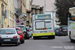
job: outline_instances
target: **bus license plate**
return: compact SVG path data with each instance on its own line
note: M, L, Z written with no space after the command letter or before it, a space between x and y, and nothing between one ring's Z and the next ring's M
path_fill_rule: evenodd
M39 33L47 33L47 31L42 31Z

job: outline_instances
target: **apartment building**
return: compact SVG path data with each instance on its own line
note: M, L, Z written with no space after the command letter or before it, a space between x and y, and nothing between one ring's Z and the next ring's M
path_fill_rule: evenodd
M14 26L19 25L26 25L26 16L24 16L26 13L26 0L14 0L14 5L15 13L14 11L15 17L15 24ZM16 22L18 19L19 21L20 22Z
M8 24L7 12L6 12L8 9L8 0L0 0L0 28L7 28Z
M31 10L32 0L26 0L26 15L27 13L26 22L26 26L32 25L31 24Z
M15 17L16 20L15 19L15 24L18 25L26 25L24 26L29 25L31 25L31 0L14 0L14 7L16 8L15 11L15 15L16 19ZM20 22L18 24L16 21L18 20L20 20Z
M31 7L32 11L32 15L35 14L43 14L44 12L44 7L43 6L41 7L38 5L32 5L32 9Z
M14 21L15 23L14 18L14 0L8 0L8 27L14 27Z

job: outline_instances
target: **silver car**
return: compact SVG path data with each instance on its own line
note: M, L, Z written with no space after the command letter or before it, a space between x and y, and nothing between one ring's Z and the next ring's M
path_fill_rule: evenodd
M16 46L20 45L20 38L15 28L3 28L1 29L0 30L0 45L5 44L16 44Z

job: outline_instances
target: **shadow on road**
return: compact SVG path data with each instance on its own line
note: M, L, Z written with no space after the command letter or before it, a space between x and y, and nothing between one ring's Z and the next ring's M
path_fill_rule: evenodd
M14 45L3 45L1 46L0 47L18 47Z
M68 41L64 43L69 44L75 44L75 40L74 42Z
M34 40L55 40L51 38L39 38L35 39L31 38Z

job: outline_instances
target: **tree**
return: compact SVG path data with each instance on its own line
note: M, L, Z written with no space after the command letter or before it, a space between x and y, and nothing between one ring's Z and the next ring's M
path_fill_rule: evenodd
M74 4L75 0L54 0L56 1L55 4L57 10L56 13L58 16L56 17L60 20L56 22L60 22L61 23L57 25L67 25L68 24L67 20L68 22L68 18L66 17L68 12L69 12L69 8L72 7L74 7L75 5Z

